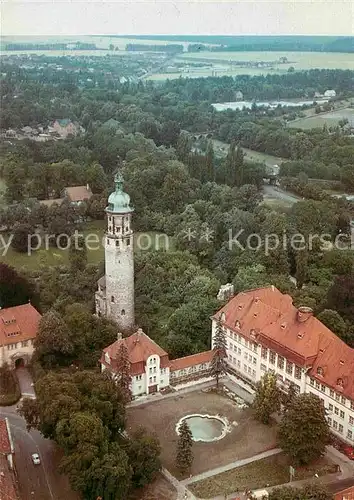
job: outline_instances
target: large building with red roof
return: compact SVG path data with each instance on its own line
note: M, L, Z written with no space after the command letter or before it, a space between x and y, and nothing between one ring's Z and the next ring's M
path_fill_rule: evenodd
M0 367L6 364L10 367L14 367L23 364L27 364L31 359L34 349L34 342L38 331L39 323L41 316L39 312L29 303L9 308L0 309Z
M348 346L315 317L311 309L306 307L295 308L290 296L282 293L273 286L239 293L212 317L212 337L214 334L219 319L227 335L228 348L227 353L230 378L241 379L252 387L268 371L272 371L276 374L280 388L286 390L292 382L299 393L313 393L322 399L328 414L328 421L334 433L352 445L354 444L354 350Z

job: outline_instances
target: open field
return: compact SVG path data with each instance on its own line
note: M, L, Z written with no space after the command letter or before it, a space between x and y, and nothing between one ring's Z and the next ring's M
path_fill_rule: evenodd
M336 69L349 69L354 70L354 61L353 54L345 53L300 52L268 52L216 52L188 53L177 57L179 59L195 61L202 60L206 61L215 60L219 62L240 61L263 61L268 62L277 60L281 57L287 57L289 63L283 64L276 66L286 70L292 65L296 70L317 68ZM263 71L269 72L266 67Z
M186 78L196 78L214 76L231 76L244 75L257 76L264 75L268 73L277 74L283 74L287 72L287 69L276 68L278 69L263 68L229 67L228 65L224 65L224 67L220 67L220 63L217 68L213 67L203 68L190 68L188 72L162 73L158 73L150 75L145 80L155 80L162 81L168 79L176 79L181 77Z
M10 247L5 255L2 255L3 249L0 248L0 261L18 268L24 266L29 269L37 269L42 265L52 266L55 265L68 264L68 250L64 249L61 250L54 247L45 248L45 243L43 243L43 248L33 252L31 255L17 252ZM93 239L97 235L99 242L91 239L88 244L88 263L98 263L104 261L104 243L102 243L104 237L105 225L105 221L95 221L78 233L87 238L89 234ZM164 249L168 249L173 247L173 241L165 235L151 232L144 233L135 233L134 240L135 251L146 251ZM8 235L3 234L5 245L8 240ZM92 249L89 249L90 245Z
M156 401L127 409L127 430L133 430L142 425L152 432L156 433L161 443L162 449L161 457L163 465L173 474L179 476L175 464L176 443L178 439L175 428L180 418L186 415L196 413L212 415L219 415L227 418L230 424L230 432L222 440L211 442L195 442L193 446L194 460L191 471L193 475L230 463L236 460L249 457L275 447L276 443L276 427L267 427L253 419L251 409L239 409L237 405L224 396L214 393L201 391L182 395L176 394L176 396L164 400Z
M338 122L343 119L348 119L349 123L354 127L354 108L346 108L336 110L326 113L322 113L318 115L309 116L305 118L300 119L289 122L288 126L294 128L308 129L315 128L322 128L325 124L329 127L338 125Z
M259 152L246 148L241 147L245 155L245 160L250 161L264 163L268 166L272 166L276 164L280 165L282 163L287 160L283 158ZM229 148L229 144L223 142L218 140L212 140L216 156L225 157Z
M293 464L285 454L281 453L234 469L190 485L189 487L194 494L201 498L209 498L225 493L229 494L238 491L243 491L249 489L253 490L262 488L267 485L272 486L283 484L289 482L289 466ZM296 480L311 478L316 474L320 476L330 473L336 472L336 466L324 458L322 458L309 467L297 469L295 475Z

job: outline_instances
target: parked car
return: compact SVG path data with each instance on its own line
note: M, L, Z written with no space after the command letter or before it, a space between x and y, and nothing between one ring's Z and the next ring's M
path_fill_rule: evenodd
M36 453L35 453L31 455L33 463L36 465L40 465L41 462L40 459L39 455Z
M342 448L344 453L349 459L354 460L354 447L353 447L349 445L347 446L343 446L343 448Z

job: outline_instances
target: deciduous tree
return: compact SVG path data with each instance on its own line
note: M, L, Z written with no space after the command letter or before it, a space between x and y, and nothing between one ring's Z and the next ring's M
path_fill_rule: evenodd
M256 418L265 424L269 424L270 420L271 414L280 410L281 402L281 394L276 382L276 375L270 372L266 372L256 386L256 392L253 404L253 407L255 411Z

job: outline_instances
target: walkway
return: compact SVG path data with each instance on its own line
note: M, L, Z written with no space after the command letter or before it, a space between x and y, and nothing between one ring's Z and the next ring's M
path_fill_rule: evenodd
M31 375L27 368L23 367L18 367L15 372L18 379L21 393L21 396L24 397L35 398L35 393L33 384L33 380Z
M224 466L218 467L192 477L181 481L182 484L187 485L200 481L219 474L248 464L280 453L283 451L279 448L275 448L253 456L248 458L235 461Z

